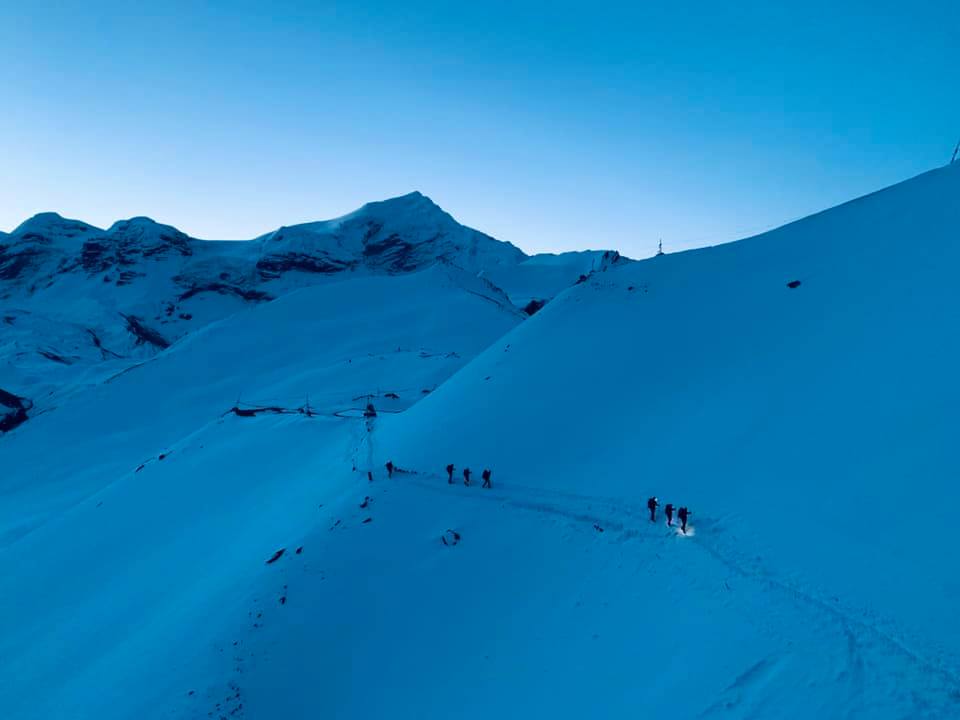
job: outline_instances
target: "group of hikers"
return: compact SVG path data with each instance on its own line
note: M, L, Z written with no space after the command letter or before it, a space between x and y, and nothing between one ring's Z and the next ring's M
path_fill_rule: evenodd
M484 469L481 474L482 482L481 488L492 488L491 481L491 471L488 469ZM468 468L464 468L462 472L464 480L464 485L468 487L470 486L470 479L473 472ZM448 477L448 484L453 484L453 475L456 467L451 463L446 466L446 470Z
M673 503L667 503L664 508L668 527L673 527L673 517L675 511L680 524L681 533L686 534L688 518L692 514L685 505L675 509ZM654 496L648 499L647 506L650 513L650 522L656 522L656 512L659 505L658 497ZM484 469L481 474L482 481L481 488L492 488L491 481L492 472L488 469ZM462 472L464 485L470 487L472 471L468 468L464 468ZM453 484L453 478L455 470L455 465L451 463L446 466L448 484ZM392 461L388 461L385 466L389 478L392 478L396 467ZM368 480L373 481L372 471L367 471Z
M491 479L491 470L485 469L481 472L482 483L481 488L492 488ZM470 487L471 481L472 471L468 468L464 468L463 473L464 485ZM398 469L391 460L384 464L388 474L388 478L392 478L394 471ZM446 465L446 469L448 476L448 484L452 484L455 467L453 463ZM369 482L373 480L373 472L368 470L367 474Z
M686 534L688 517L692 514L684 505L675 511L681 524L681 532ZM648 499L647 506L650 512L650 518L651 522L656 522L656 510L659 505L658 498L654 496ZM667 520L667 525L672 528L674 509L674 505L669 503L664 507Z

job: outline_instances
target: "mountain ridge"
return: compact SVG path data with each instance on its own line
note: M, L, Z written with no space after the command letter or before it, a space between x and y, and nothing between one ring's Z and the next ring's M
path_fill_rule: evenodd
M111 373L118 362L137 362L169 347L189 333L246 308L281 297L297 289L371 275L389 276L420 272L438 263L462 269L461 283L496 303L512 302L516 311L538 307L583 275L619 260L619 255L596 252L555 256L553 272L523 265L531 259L515 246L463 225L421 193L368 203L351 213L329 220L285 226L250 240L228 241L200 240L143 215L116 221L104 229L51 212L39 213L21 223L10 235L0 237L0 308L8 341L0 346L0 388L27 398L41 398L38 411L73 385L68 377L85 377L88 370ZM483 277L480 285L469 281L468 275Z

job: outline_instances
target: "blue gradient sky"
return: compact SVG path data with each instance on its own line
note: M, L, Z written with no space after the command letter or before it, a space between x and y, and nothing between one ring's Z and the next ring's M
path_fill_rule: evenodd
M420 189L463 222L531 251L613 246L637 257L653 253L660 235L668 250L731 240L851 198L945 163L960 134L960 2L926 2L677 2L633 3L415 2L164 2L143 9L130 2L0 2L0 229L9 230L37 211L52 210L100 225L141 213L205 238L249 238L278 226L340 215L366 202Z

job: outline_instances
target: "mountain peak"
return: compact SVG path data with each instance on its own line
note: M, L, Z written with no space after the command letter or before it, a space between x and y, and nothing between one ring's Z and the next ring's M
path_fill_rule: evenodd
M32 235L39 235L49 239L83 237L93 233L100 233L99 229L82 221L65 218L55 212L43 212L35 215L23 222L12 232L10 236L21 237Z
M107 230L108 234L112 234L120 232L128 232L132 230L139 230L143 231L154 228L171 228L171 226L163 225L146 216L135 216L128 219L115 221Z
M360 215L367 215L379 218L394 219L403 219L438 220L456 223L453 218L430 198L418 191L414 191L404 195L367 203L353 213L341 219L353 218Z

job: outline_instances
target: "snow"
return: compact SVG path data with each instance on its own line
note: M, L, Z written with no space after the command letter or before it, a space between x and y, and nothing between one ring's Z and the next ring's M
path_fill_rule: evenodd
M109 379L89 375L51 408L0 439L0 616L0 714L5 718L619 717L658 714L687 718L943 718L960 716L960 636L955 618L960 569L948 556L957 467L952 433L959 349L952 272L960 259L960 170L949 167L746 241L633 263L603 262L590 255L463 268L446 262L399 274L347 274L227 312L183 336L167 350L120 363ZM687 536L650 519L644 503L650 495L692 509ZM308 399L315 413L239 417L228 412L240 402L297 409ZM551 287L559 294L530 319L514 305ZM567 271L595 270L586 281L561 291ZM380 411L374 420L357 417L369 398ZM482 468L493 468L493 489L478 487ZM471 466L476 482L464 488L459 470ZM382 467L389 459L401 469L388 481ZM449 461L458 466L452 486L442 470ZM461 535L456 546L441 542L449 529Z
M34 479L0 507L0 537L23 534L24 507L38 508L27 515L32 526L43 519L48 502L72 502L95 491L108 478L119 476L178 441L187 428L201 427L231 409L238 398L248 404L298 408L309 399L315 411L326 414L366 405L358 396L374 393L373 402L388 410L402 410L434 388L485 346L521 321L521 314L504 301L480 293L469 275L438 265L424 272L391 278L367 277L301 290L204 327L163 353L78 392L58 409L29 420L31 432L1 445L3 467L29 467ZM57 458L50 457L48 440L57 437ZM47 484L64 487L64 497L49 491ZM131 413L141 420L131 425ZM382 397L392 391L398 399Z
M5 331L0 341L0 387L36 400L38 410L50 410L77 389L105 379L118 370L116 360L139 361L155 355L156 345L131 332L130 316L164 343L172 343L205 326L249 307L303 288L340 282L355 276L414 273L440 262L478 276L500 269L505 279L526 257L519 249L461 225L420 192L369 204L339 219L282 228L254 241L201 241L143 216L119 221L104 230L51 213L42 213L21 224L0 248L0 315ZM539 287L538 296L546 300L576 280L581 269L571 266L552 273L548 287ZM480 292L502 296L502 289L487 287Z
M22 223L10 233L9 237L15 240L21 239L32 234L45 236L55 240L78 240L103 232L97 228L78 220L67 219L54 212L44 212L35 215Z
M626 262L626 260L613 251L583 251L558 254L539 254L525 259L521 262L514 265L499 265L483 271L483 276L505 291L517 307L523 307L533 300L549 300L578 280L580 276L602 271L618 262Z
M387 429L385 445L398 463L436 468L446 457L497 468L502 486L518 485L632 501L653 494L691 507L706 559L716 554L750 577L772 578L786 590L831 607L840 625L863 622L855 641L902 647L890 653L914 661L907 685L936 676L943 681L932 715L957 707L945 695L955 688L960 638L955 613L960 568L930 548L950 546L956 462L951 420L960 389L953 379L960 343L947 329L956 325L958 310L951 287L958 256L960 171L949 167L750 240L625 266L565 292ZM889 697L889 716L920 712L921 703ZM870 679L896 689L896 676L877 671ZM465 399L482 395L487 412L476 414ZM785 287L793 279L803 280L796 290Z

